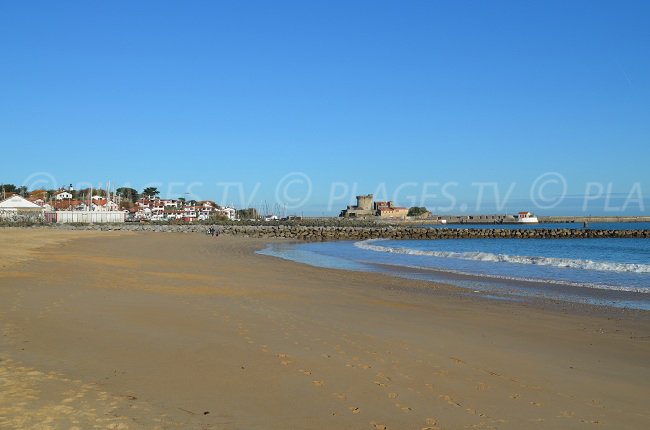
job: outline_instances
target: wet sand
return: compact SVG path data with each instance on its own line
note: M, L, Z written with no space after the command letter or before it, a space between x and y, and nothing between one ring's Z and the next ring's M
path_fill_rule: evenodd
M142 429L161 428L266 429L509 429L588 428L641 429L650 427L650 318L647 313L554 303L520 303L483 300L450 287L371 274L320 269L253 254L266 242L252 239L169 233L60 232L48 230L1 229L0 234L0 428Z

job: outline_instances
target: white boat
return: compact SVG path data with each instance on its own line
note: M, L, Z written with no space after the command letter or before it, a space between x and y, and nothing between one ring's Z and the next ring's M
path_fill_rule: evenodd
M517 224L518 223L539 223L538 219L534 214L530 212L524 211L525 212L520 212L515 216Z

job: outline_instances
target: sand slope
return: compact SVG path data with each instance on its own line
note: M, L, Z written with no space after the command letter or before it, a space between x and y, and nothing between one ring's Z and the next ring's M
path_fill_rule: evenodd
M311 429L608 428L647 428L650 424L650 318L642 312L611 311L602 313L567 305L541 307L515 303L488 302L459 294L456 290L376 275L318 269L252 254L263 242L248 239L176 234L115 234L108 232L85 237L76 232L55 245L34 250L2 268L0 287L0 428L121 428ZM13 230L13 243L34 240L33 232Z

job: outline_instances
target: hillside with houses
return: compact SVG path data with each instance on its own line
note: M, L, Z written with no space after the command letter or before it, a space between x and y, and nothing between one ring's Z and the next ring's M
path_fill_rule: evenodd
M153 187L145 188L141 194L131 188L119 188L115 191L88 188L76 191L72 186L51 190L41 189L30 191L25 187L19 187L9 184L0 185L0 216L5 219L44 217L47 221L60 222L79 222L79 220L92 220L96 222L102 219L125 221L157 221L161 222L172 221L187 222L217 220L237 220L237 210L232 207L223 207L212 200L197 200L182 198L172 199L159 197L159 191Z

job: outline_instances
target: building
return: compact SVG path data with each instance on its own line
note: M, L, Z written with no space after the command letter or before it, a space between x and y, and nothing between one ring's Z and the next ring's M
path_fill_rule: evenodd
M129 209L129 220L171 221L182 221L186 222L203 221L208 221L213 218L222 216L232 220L236 219L236 210L233 208L221 208L216 202L208 200L199 201L180 199L163 199L155 197L153 198L141 198L136 202L134 207Z
M404 207L396 206L390 201L383 201L373 202L373 197L372 193L367 195L357 196L357 205L353 206L349 206L341 212L340 216L347 218L379 217L384 218L406 218L408 213L408 209Z
M50 212L45 212L45 217L46 221L54 223L124 223L126 214L122 211L54 211Z
M375 205L376 215L382 218L405 218L408 214L408 209L404 207L394 206L390 200L385 202L376 202Z
M221 213L221 215L226 216L229 220L233 221L237 219L237 212L235 208L229 207L224 207L217 211Z
M356 196L357 201L357 205L349 205L346 209L341 212L340 217L350 218L367 217L375 216L375 212L373 209L373 194L366 195Z
M68 200L73 198L73 196L70 192L66 191L64 191L57 193L55 197L56 199L57 200Z
M0 219L13 221L32 220L39 220L43 219L44 209L40 206L18 195L14 195L0 202Z

